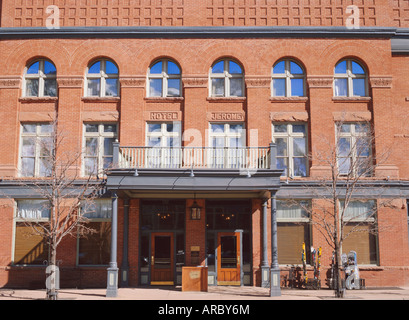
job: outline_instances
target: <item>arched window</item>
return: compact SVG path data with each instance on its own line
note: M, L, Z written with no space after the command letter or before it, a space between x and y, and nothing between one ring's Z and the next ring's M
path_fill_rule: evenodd
M272 70L272 97L300 97L305 96L305 73L303 68L297 63L291 60L288 59L279 61L275 64Z
M57 95L56 68L53 63L47 60L38 60L29 65L25 70L24 79L25 83L23 91L23 96L28 97L56 97Z
M148 88L147 92L149 97L181 97L181 71L178 65L174 61L164 59L157 61L152 65L151 65L148 71Z
M364 68L357 62L350 59L346 59L341 61L335 66L334 79L334 95L337 97L363 97L368 95L367 80L367 76Z
M212 66L210 74L211 87L210 92L211 97L244 97L244 73L242 67L238 63L228 59L224 59L218 61Z
M112 61L103 59L91 63L87 69L86 78L87 81L85 95L89 97L115 97L119 96L119 83L118 79L119 75L118 68Z

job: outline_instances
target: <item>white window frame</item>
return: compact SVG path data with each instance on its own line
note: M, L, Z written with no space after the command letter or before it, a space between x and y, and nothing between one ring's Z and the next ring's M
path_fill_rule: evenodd
M101 60L96 60L90 63L86 70L84 92L84 97L119 97L120 95L119 71L118 65L111 60L107 59L99 59ZM94 80L96 79L100 79L100 91L98 96L88 95L88 80ZM117 96L106 96L106 79L117 79ZM110 74L106 73L106 62L108 61L112 63L118 68L118 73L114 74ZM100 62L100 73L90 74L89 70L95 63Z
M94 175L104 172L104 139L109 138L116 139L118 135L118 122L104 122L100 123L84 122L83 125L83 141L82 164L82 176L87 176L85 162L86 164L86 158L91 158L86 153L86 138L98 138L98 146L97 155L92 158L97 158L97 172L89 173ZM93 125L98 125L98 132L86 132L86 124ZM116 132L104 132L104 125L116 125Z
M44 73L45 59L40 59L42 60L37 60L31 63L27 66L25 67L24 71L23 86L22 91L23 97L51 97L49 96L45 96L45 80L55 80L57 79L57 75L52 74L48 75ZM38 88L38 96L27 96L27 80L37 80L39 81ZM39 62L39 70L37 74L28 74L27 72L30 67L37 62ZM48 60L46 61L50 63L55 67L55 65L50 61ZM58 92L57 91L55 97L59 96L58 95ZM57 83L56 85L56 90L58 90Z
M182 95L181 67L174 61L167 59L162 59L156 61L149 67L147 77L147 97L157 98L162 97L181 97ZM162 79L162 92L161 96L150 96L150 79ZM168 79L179 79L179 95L175 96L176 95L168 95ZM179 68L180 72L179 74L168 74L168 62L172 62ZM160 62L162 62L162 70L161 74L150 74L151 67L155 65Z
M161 143L160 147L168 147L168 138L177 138L178 144L180 147L181 143L181 123L180 121L170 122L161 122L147 121L146 124L146 138L145 145L149 147L149 138L152 137L161 138ZM149 124L160 124L161 128L160 132L150 132L149 129ZM171 123L175 125L175 124L179 126L179 130L178 131L170 132L167 131L167 125ZM174 146L175 149L178 146Z
M335 133L337 145L337 163L339 174L345 176L349 173L342 173L339 166L338 159L345 158L338 155L338 143L341 138L345 138L349 139L351 151L350 152L352 156L352 160L355 164L358 156L356 148L357 144L357 139L362 138L368 137L369 141L371 141L371 128L369 123L351 122L347 122L343 123L336 123L335 128L336 132ZM356 125L366 124L368 127L368 132L356 132ZM350 125L352 131L348 132L342 132L336 127L339 125ZM368 145L369 153L369 157L359 157L362 158L367 158L372 156L372 145ZM356 169L356 165L352 174L355 175L357 174Z
M294 138L302 138L305 140L305 144L306 150L305 149L306 167L306 173L305 177L309 177L309 165L308 152L309 148L308 143L308 123L304 122L285 122L281 123L277 122L272 122L272 142L275 143L277 138L287 138L287 153L288 153L287 157L279 157L282 158L288 158L287 174L286 176L291 178L294 177L304 177L302 176L298 176L294 175L294 171L293 160L295 158L303 158L298 156L294 156L294 152L293 141ZM297 133L293 132L293 125L301 125L305 127L305 133ZM287 132L275 132L274 128L277 125L287 125Z
M42 138L52 138L53 131L47 132L41 132L41 126L52 126L52 123L20 123L20 142L19 161L18 165L19 171L19 177L30 177L23 174L22 169L22 158L34 158L34 177L44 177L40 173L40 164L41 154L41 145L40 143ZM23 138L31 138L35 139L35 144L34 157L23 156ZM23 132L23 125L35 125L36 129L34 133Z
M274 97L282 97L284 96L278 96L274 95L273 85L274 81L274 79L285 79L286 84L285 85L285 93L284 97L297 97L299 96L292 96L291 91L292 93L291 86L291 80L294 79L303 79L303 95L300 97L305 97L306 95L306 74L304 68L297 61L289 59L283 59L285 60L280 60L275 64L271 70L271 74L272 78L271 83L271 96ZM275 73L273 72L274 68L274 66L281 62L284 61L285 63L285 72L282 74ZM303 73L301 74L291 74L290 69L291 71L291 62L295 63L298 66L302 69Z
M244 97L245 95L244 71L242 65L236 61L231 59L220 59L215 62L210 68L209 75L209 97ZM232 96L231 93L230 79L234 78L243 80L241 81L242 87L242 96ZM217 95L213 93L212 86L212 79L224 79L224 95ZM229 68L230 60L240 66L242 73L240 74L229 74ZM212 70L215 65L224 60L224 69L223 73L213 73Z
M346 67L347 71L346 74L343 74L335 73L335 69L334 67L334 72L333 91L334 97L345 97L345 96L336 95L336 90L335 83L336 79L347 79L347 95L346 97L361 97L363 96L354 96L353 93L353 79L364 79L365 83L365 95L364 97L368 97L368 79L367 70L363 67L361 63L355 60L351 59L344 59L335 64L337 65L343 62L344 61L346 61ZM356 63L364 70L365 74L363 75L358 74L354 74L352 71L352 62Z

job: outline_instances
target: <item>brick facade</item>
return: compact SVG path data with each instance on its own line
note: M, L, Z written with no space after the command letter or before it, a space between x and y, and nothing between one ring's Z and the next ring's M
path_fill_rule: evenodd
M182 121L182 132L186 132L185 143L206 145L210 121L244 122L247 131L258 130L257 146L268 146L272 139L271 121L291 122L300 121L308 123L308 152L326 149L320 141L323 132L330 139L335 140L334 123L342 112L351 121L364 118L372 123L379 137L376 141L376 152L381 153L393 146L387 162L377 169L374 179L406 183L409 179L409 164L406 153L409 148L409 129L407 125L409 96L405 86L409 80L409 55L392 55L390 38L380 36L334 37L250 37L236 38L210 37L200 38L190 37L101 38L88 36L81 38L72 37L28 38L0 38L0 123L2 130L0 149L0 179L13 182L17 177L20 145L20 123L48 122L57 109L62 130L68 133L65 151L81 151L83 138L83 123L118 122L118 139L123 146L146 146L146 122L172 120ZM0 7L1 28L28 27L43 27L48 16L45 8L54 3L60 7L61 27L126 26L197 27L222 26L319 26L323 27L344 26L347 15L344 11L351 1L308 1L304 4L292 0L281 2L266 0L215 1L166 0L160 1L131 0L23 1L3 1ZM379 227L385 226L377 237L379 264L361 267L361 276L366 279L366 286L396 286L409 284L408 217L406 195L400 196L394 208L384 208L378 212ZM0 286L17 287L37 287L44 280L43 267L21 267L12 265L14 238L14 204L11 200L2 200L0 208ZM77 267L77 239L67 237L60 246L58 259L62 261L61 286L90 287L106 287L106 267ZM242 66L245 74L245 95L241 98L209 98L209 71L214 62L224 57L232 58ZM271 98L271 67L282 58L294 58L306 71L307 97L295 98ZM368 75L369 98L333 98L333 67L343 58L354 58L364 66ZM181 67L182 96L175 98L148 98L146 78L148 68L155 60L169 58ZM119 67L120 97L84 97L85 72L90 62L100 58L110 59ZM22 96L24 68L38 58L51 60L57 69L58 97L30 98ZM364 1L359 2L361 27L407 27L405 1ZM141 198L129 202L129 286L140 285L140 218ZM261 285L260 265L262 258L262 208L260 199L251 199L251 221L252 257L251 284ZM190 248L199 247L200 264L204 266L206 255L206 220L194 221L189 219L189 208L193 202L193 198L186 198L185 264L190 265ZM313 227L311 245L323 248L323 275L327 274L332 250ZM120 268L123 255L124 203L120 198L118 228L118 260ZM309 176L298 181L318 179L327 169L322 163L313 159L309 164ZM206 213L206 200L198 197L198 202ZM282 278L290 267L282 266ZM271 243L268 239L269 261L271 257ZM252 143L248 134L246 144Z

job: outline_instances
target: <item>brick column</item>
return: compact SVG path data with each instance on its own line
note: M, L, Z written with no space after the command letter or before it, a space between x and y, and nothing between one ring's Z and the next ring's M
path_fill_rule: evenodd
M197 204L201 207L201 216L200 220L191 220L190 211L190 207L193 205L194 201L193 199L186 199L186 227L185 242L186 246L185 265L190 266L205 265L206 251L206 230L205 207L205 199L196 199ZM199 252L198 263L192 259L192 251Z

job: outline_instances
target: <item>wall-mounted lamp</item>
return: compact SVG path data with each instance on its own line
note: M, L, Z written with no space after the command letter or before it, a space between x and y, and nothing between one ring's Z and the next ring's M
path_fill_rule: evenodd
M201 207L197 204L196 199L193 204L190 208L191 218L191 220L200 220L201 218Z

